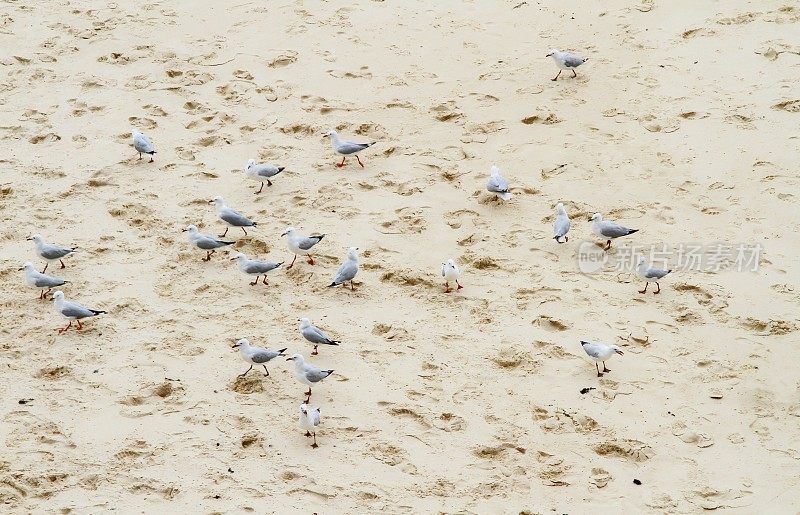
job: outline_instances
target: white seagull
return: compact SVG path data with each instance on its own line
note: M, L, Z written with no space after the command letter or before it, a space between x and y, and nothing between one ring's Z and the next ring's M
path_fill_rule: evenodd
M463 289L463 286L459 284L459 280L461 273L454 260L450 258L446 263L442 263L441 274L445 281L445 287L446 285L445 293L451 292L449 282L454 281L457 286L457 290Z
M337 167L343 167L347 156L350 155L354 155L363 169L364 165L357 154L375 144L375 142L365 143L358 143L346 141L341 141L336 131L331 130L324 136L330 138L331 144L335 152L343 156L342 163L337 163Z
M297 255L304 255L308 257L308 262L310 265L314 265L313 257L311 254L312 248L324 238L325 234L314 236L307 236L309 237L298 235L294 227L288 227L282 235L287 237L287 245L289 249L294 255L294 257L287 269L291 269L295 262Z
M313 442L311 446L313 448L317 448L318 446L316 442L316 430L320 423L320 408L309 408L305 402L300 407L300 416L299 418L301 427L306 431L305 437L313 437Z
M251 346L247 338L240 338L233 346L233 348L238 348L241 358L250 365L249 369L237 377L243 377L252 369L254 364L259 364L263 366L267 376L271 375L266 367L266 363L275 358L281 356L285 356L286 348L275 351L264 348Z
M47 300L47 296L53 287L61 286L69 282L66 280L41 273L36 270L31 262L27 262L18 270L25 271L26 280L27 284L33 288L41 289L39 299Z
M509 191L507 180L500 175L500 169L496 166L492 166L491 173L486 186L487 192L496 193L498 197L505 201L511 200L512 195Z
M219 248L234 244L234 242L220 240L208 234L200 233L195 225L190 225L181 231L188 232L188 239L190 243L207 252L207 256L201 260L205 261L210 261L212 254Z
M54 305L57 312L69 320L69 324L65 327L57 330L60 335L71 327L73 321L77 321L77 330L80 331L83 327L81 323L81 319L92 317L107 313L106 311L96 310L87 308L79 304L71 302L65 300L63 291L56 291L53 295Z
M217 196L208 203L214 203L216 208L219 219L225 222L228 226L223 234L219 235L219 237L224 237L230 227L240 227L246 236L247 234L245 227L256 227L258 223L251 220L239 212L227 206L221 196Z
M570 220L564 207L563 203L559 202L556 207L556 216L554 224L554 238L556 242L560 244L568 241L567 233L570 231ZM565 241L560 241L562 237Z
M598 236L607 240L604 250L610 249L612 239L632 234L638 232L638 229L629 229L611 221L604 220L602 214L598 213L594 213L589 221L593 222L592 227L592 231Z
M559 69L559 71L555 78L551 79L552 81L556 81L563 70L571 70L575 78L577 75L574 69L586 62L589 58L584 58L568 52L564 52L553 49L545 57L552 57Z
M47 269L51 261L59 261L61 264L61 269L66 268L62 259L63 258L79 249L76 247L63 247L58 245L46 243L40 234L35 234L26 239L34 241L37 254L48 262L42 272L43 274Z
M139 160L143 159L142 158L142 154L150 154L150 161L148 162L153 162L153 155L156 151L150 139L141 133L136 129L132 129L132 136L133 144L135 149L139 154Z
M267 273L280 267L284 262L277 262L249 259L244 253L238 253L230 260L237 260L240 270L244 273L251 276L255 276L255 281L248 284L252 285L257 285L260 277L263 275L263 284L267 286Z
M301 354L296 354L291 357L287 358L287 361L294 361L295 371L294 371L296 379L303 384L308 386L308 392L305 392L306 398L305 403L309 402L311 395L311 386L320 382L332 374L335 370L322 370L306 362Z
M595 363L598 377L602 377L604 373L611 371L605 366L605 360L607 360L615 354L623 355L623 352L618 346L601 343L593 343L584 341L580 341L583 349L590 358ZM601 372L597 364L598 362L602 362L604 366L604 370Z
M350 281L351 291L355 291L353 279L359 271L358 254L358 248L354 247L350 247L345 260L340 267L331 283L327 287L332 287L340 285Z
M284 171L285 167L280 167L269 164L260 164L256 163L255 159L249 159L244 170L247 177L253 180L261 182L261 188L254 194L258 194L262 192L264 185L264 181L266 181L268 186L272 186L270 179L275 176Z
M331 340L323 331L311 324L310 320L307 318L302 318L300 321L299 329L302 336L308 341L315 345L311 354L312 355L318 355L318 345L327 345L338 346L342 341Z
M657 289L653 294L660 294L660 286L658 281L663 278L668 274L672 272L672 270L665 270L649 267L644 256L640 256L636 271L639 277L646 281L644 289L639 291L640 295L646 293L649 282L655 282Z

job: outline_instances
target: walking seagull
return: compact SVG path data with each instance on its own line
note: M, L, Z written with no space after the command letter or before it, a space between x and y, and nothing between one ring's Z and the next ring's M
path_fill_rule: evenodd
M151 164L153 161L153 155L156 151L150 139L134 128L132 131L132 136L133 144L135 149L139 154L139 160L143 159L142 158L142 154L149 154Z
M602 343L593 343L584 341L580 341L583 349L590 358L595 363L598 377L602 377L604 373L612 371L606 367L605 362L615 354L624 355L623 351L614 345L609 345ZM602 362L604 366L604 370L601 372L598 366L598 362Z
M336 131L330 131L324 136L330 138L331 144L335 152L343 156L342 163L337 163L337 167L343 167L347 156L350 155L355 155L359 164L364 168L364 165L357 154L375 144L375 142L365 143L358 143L340 140Z
M264 181L266 181L268 186L272 186L270 179L275 176L284 171L285 167L279 167L269 164L257 164L254 159L249 159L247 164L244 170L247 177L253 180L261 182L261 188L254 193L258 194L262 192L264 185Z
M342 342L340 341L333 340L318 328L311 324L309 318L301 318L299 327L300 332L305 339L315 345L311 354L312 355L318 355L318 345L328 345L337 346Z
M297 255L304 255L308 257L308 262L310 265L314 265L314 261L311 254L312 248L324 238L325 234L314 236L305 237L297 234L296 230L292 227L288 227L282 235L287 237L287 245L289 249L294 255L292 262L286 269L291 269L295 262Z
M608 220L604 220L602 215L599 213L594 213L589 221L593 222L592 227L592 231L597 235L608 240L603 250L609 250L611 246L611 241L616 238L629 235L638 232L638 229L631 229L627 228Z
M46 243L40 234L35 234L26 239L34 241L37 254L46 260L47 264L41 273L45 273L51 261L59 261L62 269L66 268L62 258L63 258L79 249L76 247L63 247L58 245Z
M313 448L317 448L318 446L316 442L316 430L320 423L320 408L309 408L305 402L300 407L300 423L302 428L306 430L305 437L313 437L313 442L311 446Z
M107 313L106 311L96 310L87 308L79 304L71 302L65 300L63 291L56 291L53 295L54 305L57 312L69 320L69 323L66 327L58 329L58 333L61 334L69 329L72 325L72 321L77 321L77 331L82 330L81 319L88 318Z
M673 271L671 270L665 270L649 267L644 256L640 256L636 270L639 277L646 281L644 289L639 291L640 295L646 293L649 282L655 282L657 289L653 294L660 294L660 286L658 281Z
M545 57L552 57L559 69L559 71L555 78L551 79L552 81L556 81L563 70L571 70L573 73L573 77L577 77L575 69L586 62L589 58L584 58L568 52L564 52L553 49Z
M266 365L267 362L279 356L285 356L284 352L288 349L284 348L277 351L259 347L251 347L248 338L242 338L233 345L233 348L238 348L242 359L250 365L249 369L237 377L244 377L252 369L254 365L258 364L263 365L266 377L270 375Z

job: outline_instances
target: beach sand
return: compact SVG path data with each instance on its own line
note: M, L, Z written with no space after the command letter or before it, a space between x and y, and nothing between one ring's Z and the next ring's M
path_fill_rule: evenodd
M800 365L798 361L798 179L800 8L788 1L666 2L579 1L427 2L368 1L215 3L201 2L6 2L0 13L0 135L1 299L0 507L3 512L118 513L698 513L797 513L800 508ZM696 243L763 244L758 272L677 270L661 283L661 295L640 295L641 281L627 273L580 274L576 255L581 241L594 241L587 218L595 211L641 232L615 242L612 254L635 245ZM303 261L270 274L268 286L249 286L226 250L204 264L180 231L189 223L216 235L224 230L208 200L218 195L260 224L246 237L232 228L235 249L261 259L291 260L281 233L291 224L302 234L325 233L314 267ZM343 345L323 348L313 363L336 372L313 391L311 406L321 406L320 448L312 450L297 421L304 390L285 360L237 379L247 366L230 346L241 336L260 346L310 354L296 326L305 315ZM72 282L63 288L67 298L109 313L88 321L84 331L56 335L64 320L23 283L22 262L44 265L25 238L35 233L82 250L47 270ZM346 139L378 143L342 169L323 134L334 128ZM607 363L612 372L599 379L579 340L608 341L626 351ZM356 289L326 288L350 245L362 249ZM249 157L287 167L261 195L241 171ZM493 163L510 179L514 198L499 204L483 189ZM551 238L555 204L561 200L573 218L569 242L559 246ZM589 57L573 78L545 57L551 47ZM462 266L464 290L445 296L439 268L450 257ZM132 126L149 136L158 150L153 164L139 159L129 140Z

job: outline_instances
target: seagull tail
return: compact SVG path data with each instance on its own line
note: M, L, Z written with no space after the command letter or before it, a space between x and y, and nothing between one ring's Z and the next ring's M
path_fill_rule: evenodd
M332 283L327 286L329 287L333 287L338 285L340 283L338 283L334 281Z
M559 239L563 237L562 235L557 235L553 237L555 238L554 239L557 243L561 244L565 243Z
M282 354L289 348L282 348L284 349L279 349L279 356L285 356L285 354Z
M317 240L320 241L327 235L324 234L322 234L315 237L319 239Z
M585 345L589 344L589 342L584 341L580 341L580 342L582 346Z
M254 227L258 225L258 223L254 221L252 222L252 226L254 226Z
M107 312L105 311L100 310L96 310L90 309L90 311L94 314L92 315L107 314Z
M505 193L500 193L499 196L502 200L507 201L511 199L512 198L512 194L509 192L503 192Z
M337 346L341 343L341 341L329 340L328 339L327 344Z
M278 173L282 172L283 170L284 172L285 167L278 167Z
M286 262L278 262L276 268L277 268L283 265Z
M627 234L629 235L635 233L639 231L638 229L630 229L628 233Z
M236 243L231 241L226 241L218 240L222 243L226 245L232 245Z

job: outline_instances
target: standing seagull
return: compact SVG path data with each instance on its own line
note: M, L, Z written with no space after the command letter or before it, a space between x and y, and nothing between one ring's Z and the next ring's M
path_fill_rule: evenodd
M267 286L267 273L281 266L283 262L278 263L269 261L256 260L252 260L242 253L238 253L230 259L238 261L240 270L246 274L256 277L254 282L248 283L251 285L257 285L260 277L263 275L263 284Z
M139 160L143 159L142 158L142 154L149 154L151 164L153 161L153 155L156 151L150 139L141 133L136 129L132 129L132 137L133 143L135 150L139 152Z
M568 237L567 234L570 229L570 220L564 207L563 203L559 202L556 207L556 218L554 224L554 238L556 242L560 244L568 241ZM560 240L564 237L564 241Z
M350 247L346 258L344 262L337 271L337 273L332 282L328 287L336 286L344 283L350 281L352 291L354 291L354 285L353 280L358 271L358 248L354 247Z
M188 238L189 242L201 249L207 251L207 256L201 260L205 261L210 261L212 253L215 253L215 249L234 244L236 242L231 242L219 240L208 234L200 233L195 225L190 225L182 231L184 232L188 232Z
M255 159L249 159L247 164L244 170L247 176L252 179L261 182L261 186L259 190L254 193L258 194L262 192L264 185L264 181L266 181L268 186L272 186L270 179L285 170L285 167L279 167L268 164L257 164Z
M69 323L66 327L58 329L58 333L61 334L70 328L73 320L77 321L77 330L80 331L83 327L81 323L81 319L92 317L107 313L106 311L96 310L87 308L75 303L66 301L62 291L57 291L53 294L53 298L56 311L69 320Z
M252 369L254 364L259 364L263 366L267 376L271 375L266 367L266 363L279 356L285 356L286 348L275 351L269 349L258 347L251 347L248 338L242 338L233 345L233 348L238 348L242 359L251 365L249 369L237 377L244 377Z
M335 152L343 156L342 162L337 164L337 167L343 167L345 162L346 156L354 154L363 169L364 165L357 154L363 150L375 144L375 142L367 143L357 143L346 141L342 141L340 140L336 131L330 131L324 136L330 138L332 146Z
M649 282L655 282L657 289L653 294L660 294L660 284L657 282L668 274L672 272L672 270L665 270L649 267L644 256L640 256L637 267L637 275L641 278L646 281L644 289L639 291L640 295L646 293Z
M325 234L314 236L305 237L297 234L295 228L289 226L281 236L287 236L287 244L289 249L294 255L293 261L287 268L287 270L292 268L295 262L297 255L306 255L308 258L308 262L310 265L314 265L314 261L311 253L311 249L324 238Z
M607 360L615 354L624 355L623 351L614 345L609 345L602 343L592 343L584 341L580 341L581 344L584 350L591 360L595 362L598 377L602 377L604 372L611 372L605 365L605 360ZM604 369L601 373L597 364L599 362L603 362Z
M26 280L27 284L34 288L41 289L39 300L46 299L52 288L64 285L69 281L63 279L51 276L38 272L30 262L26 262L20 270L20 271L25 270Z
M295 369L295 376L298 381L308 386L309 387L308 392L305 392L306 398L305 403L310 402L311 390L311 386L323 380L333 373L334 370L322 370L312 365L305 362L303 356L299 354L296 354L286 360L288 361L294 361Z
M639 231L636 229L629 229L608 220L603 220L601 213L594 213L592 217L588 220L593 222L592 227L592 231L597 235L608 240L603 250L609 250L611 246L611 241L616 238L629 235Z
M311 446L313 448L317 448L318 446L316 442L316 430L320 423L320 408L310 409L305 402L300 407L300 423L302 428L306 430L306 437L313 437L313 442Z
M311 324L309 318L301 318L299 329L303 337L314 345L314 346L311 356L318 355L318 345L330 345L337 346L342 342L333 340L318 328Z
M571 70L575 78L577 75L574 69L586 62L589 58L583 58L568 52L564 52L553 49L545 57L552 57L559 69L559 71L555 78L551 79L552 81L556 81L563 70Z
M44 242L42 236L38 234L35 234L26 240L33 240L35 245L37 254L48 262L42 272L43 274L47 269L50 262L58 260L61 264L61 269L65 268L62 258L78 250L78 247L70 248Z
M464 287L459 283L460 271L453 259L449 259L447 262L442 264L442 268L441 272L443 277L445 280L445 287L446 285L445 293L450 293L451 291L449 284L450 281L455 281L458 291Z
M496 193L498 197L505 201L510 200L512 196L508 188L508 181L500 175L500 169L496 166L492 166L490 178L488 179L486 189L492 193Z
M225 205L223 198L221 196L217 196L208 203L214 203L216 207L218 216L221 220L225 222L228 226L223 234L219 235L219 237L224 237L227 233L229 227L240 227L246 236L247 234L245 227L253 227L257 226L257 222L252 221L237 211Z

